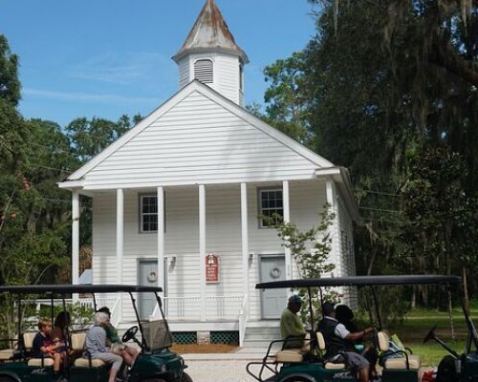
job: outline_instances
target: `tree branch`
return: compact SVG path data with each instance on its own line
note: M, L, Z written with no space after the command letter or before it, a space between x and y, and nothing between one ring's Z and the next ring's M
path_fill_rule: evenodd
M454 74L478 88L478 71L473 66L473 65L457 54L455 49L447 42L441 41L437 42L429 58L430 63L434 64L445 69L449 72Z

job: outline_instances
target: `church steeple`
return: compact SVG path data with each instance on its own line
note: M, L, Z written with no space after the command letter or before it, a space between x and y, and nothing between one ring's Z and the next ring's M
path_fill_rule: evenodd
M243 66L249 62L247 55L237 44L214 0L207 0L190 32L181 48L172 59L179 65L181 88L191 81L196 79L210 86L228 98L243 106Z

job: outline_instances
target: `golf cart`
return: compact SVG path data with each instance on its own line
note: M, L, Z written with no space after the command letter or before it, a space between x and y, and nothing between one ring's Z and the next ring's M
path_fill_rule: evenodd
M51 314L53 323L54 305L55 301L61 300L64 312L68 310L64 298L73 294L87 294L93 296L94 309L97 310L96 301L96 294L124 293L130 296L136 319L135 325L129 328L122 337L122 342L134 341L140 348L140 353L132 367L126 374L125 382L192 382L191 378L184 372L185 367L184 360L180 356L170 350L172 343L172 337L163 312L161 300L158 294L162 289L158 287L152 287L121 285L105 285L101 286L83 285L62 285L44 286L37 285L33 286L12 286L0 287L0 294L7 293L15 296L18 313L18 337L14 339L9 339L12 349L0 351L0 382L53 382L53 360L49 358L32 358L31 353L33 339L36 332L22 332L22 300L31 295L46 297L51 301ZM66 355L76 351L80 358L74 359L66 358L63 364L63 373L68 382L107 382L110 366L99 359L93 359L83 354L86 332L72 332L68 326L65 328L67 340L65 344ZM136 293L153 293L161 313L161 320L141 321L138 311L135 297ZM139 340L136 336L138 332L142 335ZM124 370L119 371L121 376Z
M323 302L324 288L337 287L347 287L368 288L373 299L374 310L371 303L367 303L367 308L370 318L375 329L371 336L372 348L382 366L379 371L378 381L387 382L420 382L422 373L420 356L413 354L410 349L403 350L391 349L389 334L382 329L375 286L406 285L440 285L457 286L461 284L460 278L451 276L415 275L406 276L361 276L337 278L309 279L280 281L257 284L255 289L277 289L281 288L296 289L307 289L309 297L310 332L304 341L303 349L287 349L285 345L289 339L272 341L262 362L250 362L245 369L255 379L260 382L324 382L328 381L345 382L356 381L356 375L346 368L345 364L330 363L324 357L326 346L323 335L319 332L314 331L315 327L312 304L312 289L318 289L321 306ZM456 365L452 379L442 379L442 381L452 382L478 381L478 339L476 331L467 311L463 309L467 324L470 337L467 348L462 356L455 353L442 342L439 342L451 353ZM424 340L436 339L433 328ZM282 345L281 350L277 352L272 350L278 345ZM267 378L266 374L273 375Z

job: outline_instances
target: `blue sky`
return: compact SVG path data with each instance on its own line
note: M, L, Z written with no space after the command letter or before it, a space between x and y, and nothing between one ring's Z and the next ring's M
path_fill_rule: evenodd
M123 114L133 115L139 113L146 115L175 93L178 89L177 65L170 58L181 46L206 0L0 0L0 33L6 36L13 52L20 56L20 77L23 85L21 111L26 118L34 117L56 121L64 126L77 117L102 117L115 120ZM311 9L306 0L216 0L237 42L247 53L251 62L246 68L246 103L263 102L263 95L267 86L262 73L263 68L277 59L288 57L292 52L302 49L314 33L313 21L309 14Z

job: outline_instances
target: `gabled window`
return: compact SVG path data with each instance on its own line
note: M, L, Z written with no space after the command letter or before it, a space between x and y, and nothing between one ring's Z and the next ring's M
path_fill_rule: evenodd
M262 217L268 217L273 218L277 215L283 217L283 193L281 188L276 188L272 189L258 189L259 218L259 228L267 228L271 227L272 223Z
M206 84L211 83L213 83L213 64L212 60L208 59L203 59L196 61L194 64L194 78L201 82Z
M139 231L142 233L157 232L158 228L158 203L157 196L153 194L149 195L139 195Z

